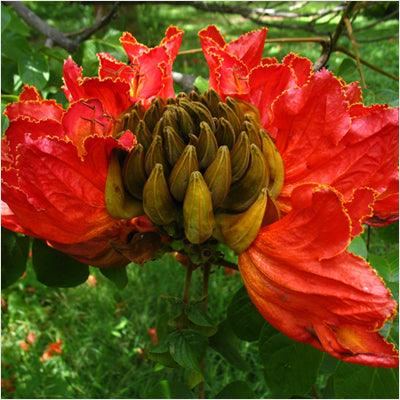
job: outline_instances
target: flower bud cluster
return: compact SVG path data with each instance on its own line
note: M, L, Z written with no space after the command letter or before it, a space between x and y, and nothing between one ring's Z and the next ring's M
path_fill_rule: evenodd
M116 127L116 134L128 129L136 134L138 143L129 154L115 154L110 165L106 188L106 202L109 213L118 219L132 217L143 211L154 224L176 233L183 229L182 234L193 244L203 243L213 236L239 252L248 246L257 234L263 220L268 198L272 208L283 183L283 166L281 158L269 136L260 126L258 110L245 102L230 98L223 101L213 89L200 96L195 91L188 95L183 93L167 100L155 99L146 111L139 103L127 111L121 116Z

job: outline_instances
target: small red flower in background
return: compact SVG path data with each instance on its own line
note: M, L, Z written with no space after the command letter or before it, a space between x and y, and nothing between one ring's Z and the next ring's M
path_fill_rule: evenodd
M61 339L60 339L55 342L49 344L44 352L40 358L41 363L49 360L56 355L61 355L63 351L62 350L62 343L63 343Z
M157 345L159 342L156 328L149 328L147 331L148 334L150 338L153 345Z
M35 332L31 332L33 331L29 332L26 338L27 343L31 344L31 345L35 343L37 338Z
M1 382L1 388L10 393L16 392L15 391L14 380L10 378L11 379L3 379L2 377Z
M26 352L29 351L30 347L28 343L24 341L20 341L18 344L18 345L22 350Z
M23 351L28 352L30 349L31 345L33 345L36 341L36 335L33 331L29 332L25 340L18 343L19 346Z
M398 351L377 332L396 312L396 303L380 278L365 260L346 251L351 239L362 232L362 223L367 222L378 226L398 220L398 110L380 105L366 107L361 104L361 91L356 83L347 85L326 70L313 73L311 61L293 54L286 56L281 63L274 59L261 59L266 30L251 32L227 45L216 27L210 26L199 33L204 53L210 68L210 85L222 96L231 96L245 100L258 108L262 124L274 141L284 163L285 174L284 185L276 201L284 217L273 224L262 227L252 245L239 256L239 268L250 297L261 313L273 326L295 340L308 343L342 360L359 364L384 367L396 367L398 363Z

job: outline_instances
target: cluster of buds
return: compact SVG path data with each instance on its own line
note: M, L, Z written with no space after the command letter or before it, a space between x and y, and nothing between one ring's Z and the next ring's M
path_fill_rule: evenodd
M172 237L185 237L191 244L201 244L213 237L229 246L239 254L246 249L256 236L265 216L276 220L278 212L274 202L282 187L284 175L282 160L267 132L261 127L258 110L248 103L228 97L224 102L212 88L201 96L195 92L188 94L182 93L165 101L157 97L146 110L138 103L122 115L115 129L116 136L128 129L136 134L138 143L129 153L118 151L112 154L106 186L106 202L108 211L114 218L130 218L145 213L153 223L163 229ZM270 211L266 213L267 202Z

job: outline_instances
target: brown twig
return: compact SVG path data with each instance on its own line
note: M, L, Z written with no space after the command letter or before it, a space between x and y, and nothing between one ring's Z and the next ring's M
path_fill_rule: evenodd
M4 4L8 5L30 26L34 28L44 35L54 43L70 52L74 52L79 45L104 26L109 23L115 14L119 6L119 2L115 2L110 12L104 17L95 23L93 26L86 29L74 40L68 38L66 34L52 27L33 12L21 2L17 1L5 1Z
M345 16L344 21L344 23L349 37L356 57L356 63L360 76L361 84L363 88L367 87L365 79L360 61L359 46L354 36L352 26L349 18Z
M214 264L218 266L232 269L237 270L238 270L238 268L237 264L233 263L223 259L218 259Z
M335 48L341 34L343 30L344 24L344 19L350 15L355 6L356 6L357 2L348 2L347 5L342 14L342 16L336 28L331 40L329 44L325 46L321 55L314 64L314 70L317 71L326 65L330 57L330 55Z

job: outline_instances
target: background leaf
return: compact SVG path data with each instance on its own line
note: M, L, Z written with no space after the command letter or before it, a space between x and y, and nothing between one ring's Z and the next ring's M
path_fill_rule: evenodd
M33 266L38 280L46 286L59 287L73 287L85 282L89 275L89 267L58 251L48 246L42 241L35 239L32 246L33 260Z
M296 342L281 334L276 334L269 338L264 342L260 342L259 346L261 359L264 366L265 376L266 382L275 396L279 397L288 398L293 395L300 396L304 396L310 391L311 387L316 381L319 367L321 363L322 353L309 345Z
M101 268L100 271L103 275L111 281L120 289L124 289L128 283L128 278L127 273L126 266L122 267L116 268Z
M335 397L340 398L398 398L399 394L398 384L399 378L398 373L398 369L374 368L365 366L361 366L343 363L340 363L333 378L334 389Z
M18 61L18 71L21 78L24 83L36 86L39 90L43 89L46 85L49 79L49 70L47 57L42 54L38 52L36 53L32 53L26 58L20 57Z
M2 228L1 233L2 233L1 250L2 255L1 262L1 285L2 289L6 288L18 280L25 271L29 249L30 238L28 237L18 235L6 229Z
M205 337L198 333L192 330L180 330L172 333L169 338L169 348L172 358L180 365L184 368L200 372L200 361L205 353L207 345L207 341Z
M217 333L209 338L209 343L211 347L223 356L226 360L237 368L241 370L248 370L249 366L247 362L242 357L238 350L239 346L239 341L236 335L235 336L229 324L227 321L223 321L218 327Z
M261 329L263 326L265 321L251 301L244 286L243 286L234 295L229 305L227 313L227 319L232 328L233 331L241 340L252 341L258 340Z
M243 381L238 380L230 383L221 390L214 398L221 399L252 399L256 397L253 391L247 383Z
M360 256L366 259L368 256L368 252L365 241L364 240L361 236L358 236L353 239L349 246L347 250L352 253L356 255Z

